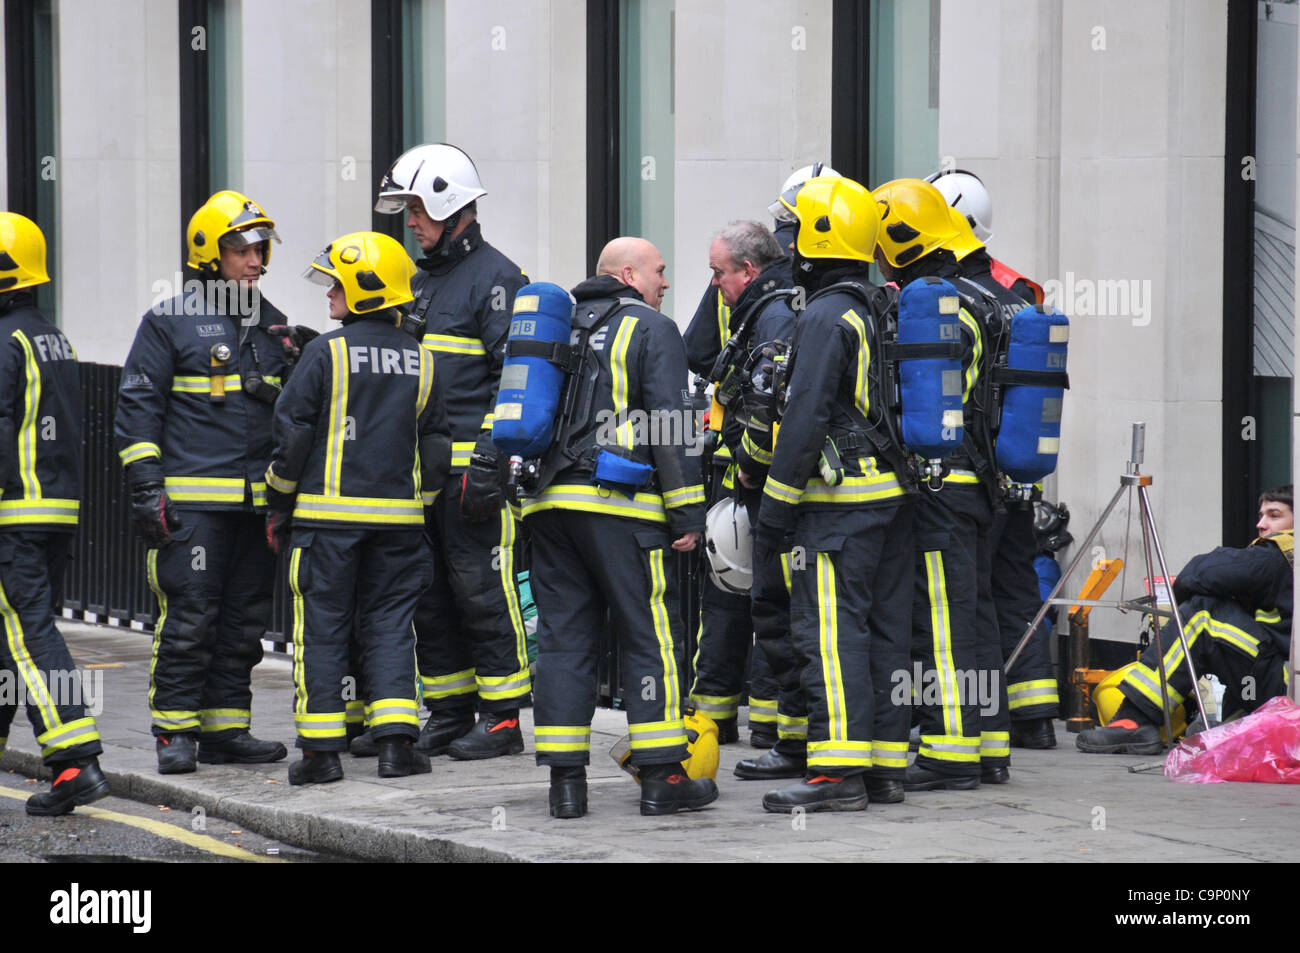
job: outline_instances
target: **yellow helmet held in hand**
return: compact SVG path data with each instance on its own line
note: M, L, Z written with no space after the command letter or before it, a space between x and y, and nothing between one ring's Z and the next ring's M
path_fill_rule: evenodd
M390 236L374 232L354 232L343 236L328 245L311 264L303 276L328 288L337 280L342 286L348 308L352 313L361 314L397 306L414 300L410 283L417 270L402 246Z
M807 180L782 194L779 202L798 219L799 225L795 249L804 259L845 259L872 262L880 223L877 207L869 190L853 180L842 177L819 176Z
M894 180L876 188L872 194L879 207L880 227L878 241L881 252L890 265L897 268L905 267L937 249L947 249L958 260L983 247L963 215L951 207L938 188L924 180L907 178Z
M0 211L0 292L7 292L48 282L49 278L46 268L46 243L40 228L28 218L17 213Z
M213 194L191 217L187 227L188 267L215 274L220 269L220 247L240 247L265 242L263 254L263 268L270 262L270 240L281 241L275 230L275 224L258 205L246 196L235 191L225 190Z

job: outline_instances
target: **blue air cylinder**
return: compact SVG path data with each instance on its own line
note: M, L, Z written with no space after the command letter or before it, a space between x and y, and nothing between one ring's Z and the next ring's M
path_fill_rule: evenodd
M1023 307L1012 319L1001 408L1001 419L996 441L997 466L1015 483L1034 484L1055 470L1057 461L1064 390L1069 385L1065 374L1069 334L1068 317L1046 304Z
M525 285L516 295L492 427L492 442L502 453L529 459L541 455L551 443L557 410L566 383L566 370L558 361L567 358L575 299L564 289L548 281Z
M948 281L935 277L915 279L902 289L898 303L898 342L903 441L908 450L931 460L942 459L958 449L963 441L963 383L960 353L961 329L959 316L960 300L954 287ZM916 357L917 353L937 356Z

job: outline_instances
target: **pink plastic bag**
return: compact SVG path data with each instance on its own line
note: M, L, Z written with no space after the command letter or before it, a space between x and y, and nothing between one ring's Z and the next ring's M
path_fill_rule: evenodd
M1245 781L1279 783L1300 783L1300 707L1284 695L1268 701L1252 714L1205 731L1181 742L1166 755L1164 775L1173 781L1206 783L1228 781Z

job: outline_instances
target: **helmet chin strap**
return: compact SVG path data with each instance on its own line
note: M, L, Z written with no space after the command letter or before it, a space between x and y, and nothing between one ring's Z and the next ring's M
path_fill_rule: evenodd
M451 237L462 217L464 209L459 209L442 222L443 228L441 235L433 248L428 252L428 256L432 258L445 254L451 243Z

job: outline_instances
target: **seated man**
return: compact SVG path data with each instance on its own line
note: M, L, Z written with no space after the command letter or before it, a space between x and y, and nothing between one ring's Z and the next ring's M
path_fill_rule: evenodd
M1288 675L1285 666L1290 650L1293 596L1293 529L1292 488L1289 484L1260 495L1259 537L1244 549L1221 547L1192 559L1176 578L1174 589L1197 676L1215 675L1225 687L1224 712L1253 711L1270 698L1286 693ZM1097 753L1161 754L1162 700L1157 652L1153 643L1119 685L1125 699L1108 725L1080 733L1075 744L1081 751ZM1172 620L1164 626L1161 636L1170 707L1176 707L1194 694L1181 640Z

